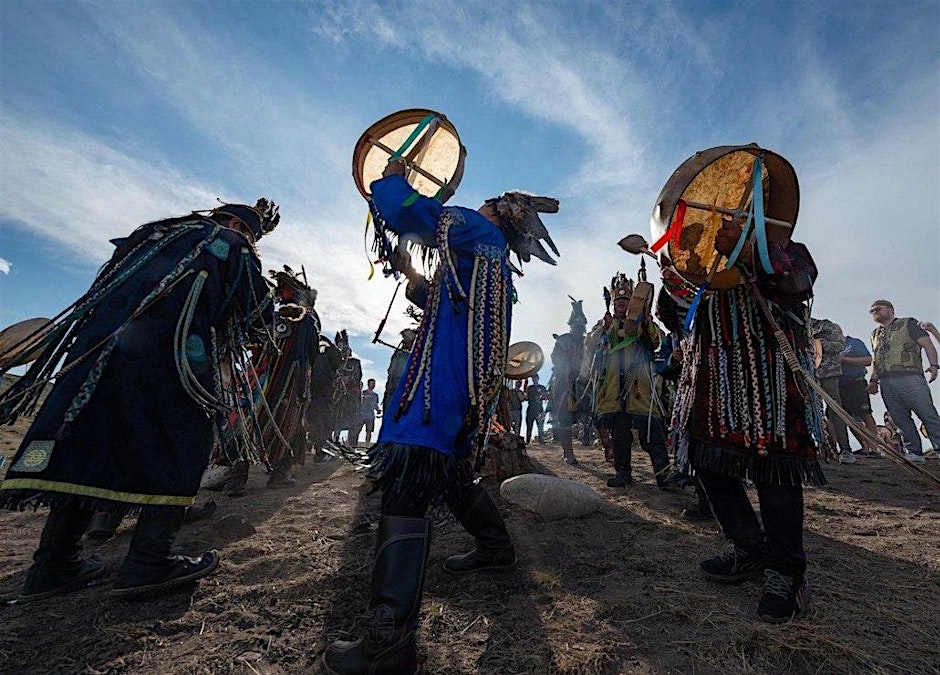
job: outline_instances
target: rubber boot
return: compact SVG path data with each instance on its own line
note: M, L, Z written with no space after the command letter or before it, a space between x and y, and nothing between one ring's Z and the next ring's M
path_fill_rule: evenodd
M172 554L171 548L185 516L185 508L176 508L159 512L144 512L139 516L128 554L116 580L112 595L123 598L150 597L206 576L218 566L219 556L217 551L211 550L196 558Z
M612 464L614 463L614 459L612 443L609 429L605 427L598 427L598 433L604 453L605 462Z
M426 519L395 516L384 516L381 521L373 570L371 593L366 634L354 641L337 640L328 646L321 660L325 672L334 675L384 674L389 675L417 673L416 633L430 542L430 523Z
M561 445L563 452L563 458L565 463L571 465L577 465L577 460L574 455L573 448L573 434L571 426L558 429L559 444Z
M516 563L515 550L501 514L489 494L481 484L474 484L466 494L458 501L448 501L448 505L457 519L476 540L476 547L471 552L447 558L443 564L445 571L456 574L462 574L483 571L506 571L513 568Z
M86 532L86 536L91 539L102 541L108 540L115 535L117 529L123 520L123 515L104 511L95 513Z
M84 560L80 556L82 549L80 541L93 516L93 512L69 506L51 508L40 538L39 546L33 556L34 563L27 572L24 588L17 601L22 603L62 594L88 586L105 572L105 565L94 556Z

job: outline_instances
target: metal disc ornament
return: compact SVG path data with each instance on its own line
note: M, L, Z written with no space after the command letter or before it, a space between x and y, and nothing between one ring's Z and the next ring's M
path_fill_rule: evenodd
M507 364L505 372L505 378L517 380L524 380L538 373L544 363L544 352L537 343L529 341L521 341L509 345L507 353Z

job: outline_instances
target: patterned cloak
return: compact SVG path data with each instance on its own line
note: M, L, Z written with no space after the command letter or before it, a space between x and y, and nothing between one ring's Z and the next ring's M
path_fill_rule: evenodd
M759 307L753 287L747 284L713 293L699 307L692 334L685 345L686 355L675 406L673 425L680 461L687 450L693 467L707 469L723 475L780 485L825 484L817 457L817 448L821 438L822 407L814 392L795 378L774 338L771 325ZM817 270L807 248L792 241L787 246L771 243L770 255L774 273L755 271L756 287L766 299L777 322L794 349L803 368L813 375L808 306Z
M374 456L373 479L400 487L406 484L436 490L455 478L456 464L482 447L502 382L511 321L512 281L507 263L508 247L504 232L479 213L462 207L444 207L435 200L418 196L401 176L390 176L371 184L373 213L384 228L400 236L409 236L423 246L436 250L437 267L430 286L425 311L403 376L386 408Z
M30 410L30 388L51 376L60 357L66 358L0 486L0 506L10 508L79 502L85 508L126 513L144 508L178 507L192 504L213 444L214 421L224 419L226 401L235 399L222 390L221 366L240 354L249 331L270 324L273 309L255 250L241 235L197 214L189 217L147 224L119 243L118 248L88 291L57 326L54 343L0 401L0 421L9 422Z

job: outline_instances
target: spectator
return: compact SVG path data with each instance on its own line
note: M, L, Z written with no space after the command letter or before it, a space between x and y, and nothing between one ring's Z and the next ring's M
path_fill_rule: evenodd
M367 381L367 388L361 391L359 414L359 420L353 434L350 436L352 443L358 444L359 436L364 426L365 430L365 442L366 446L371 446L371 439L375 426L375 420L377 416L381 416L381 409L379 405L379 397L375 390L376 380L370 377Z
M532 376L532 382L526 389L526 398L527 402L526 417L527 426L526 431L526 443L528 444L531 440L533 424L537 426L538 436L538 441L540 444L544 443L544 407L543 400L548 396L548 392L547 388L539 384L539 379L537 374Z
M845 336L845 347L840 355L842 366L842 375L839 380L839 392L843 408L855 418L863 423L872 436L878 437L878 429L872 414L871 402L866 383L867 368L872 362L871 354L862 340L851 336ZM862 454L877 455L877 448L864 437L856 435L862 446Z
M877 393L880 385L882 398L889 414L901 432L908 457L912 462L923 463L924 459L921 442L911 413L917 414L926 427L928 437L933 445L940 445L940 419L933 401L924 372L930 373L929 383L935 381L939 371L937 351L928 334L914 318L897 318L892 303L883 299L873 301L870 312L878 326L871 334L872 350L874 354L873 372L869 380L869 394ZM928 367L923 371L922 350L928 356Z

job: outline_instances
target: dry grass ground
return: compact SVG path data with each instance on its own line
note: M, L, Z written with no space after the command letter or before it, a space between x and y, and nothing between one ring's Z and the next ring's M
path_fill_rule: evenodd
M444 556L470 547L470 538L452 521L435 527L418 644L427 673L860 673L940 673L940 493L884 459L866 459L853 466L828 465L829 486L806 491L806 544L814 593L813 610L803 621L782 626L765 625L754 616L760 585L716 586L699 578L696 563L725 545L715 525L686 522L678 516L688 498L655 490L644 453L635 452L638 482L624 493L604 486L607 468L598 450L580 449L581 465L565 466L556 446L535 446L529 454L547 472L584 481L606 497L604 509L585 519L544 522L500 500L519 552L520 566L507 575L454 579L439 568ZM316 659L329 640L348 634L365 608L378 501L351 465L334 462L301 467L295 489L267 491L261 470L253 470L247 495L235 500L211 492L199 496L219 503L214 517L183 529L178 543L192 552L211 545L223 551L220 570L196 586L159 599L122 603L107 596L112 574L99 586L28 606L8 603L19 591L46 513L0 513L0 673L315 673ZM116 569L128 547L133 523L128 518L112 541L85 547ZM0 430L0 454L13 455L26 424ZM221 522L229 514L245 517L255 528L254 534L235 532ZM940 474L935 459L927 468Z

